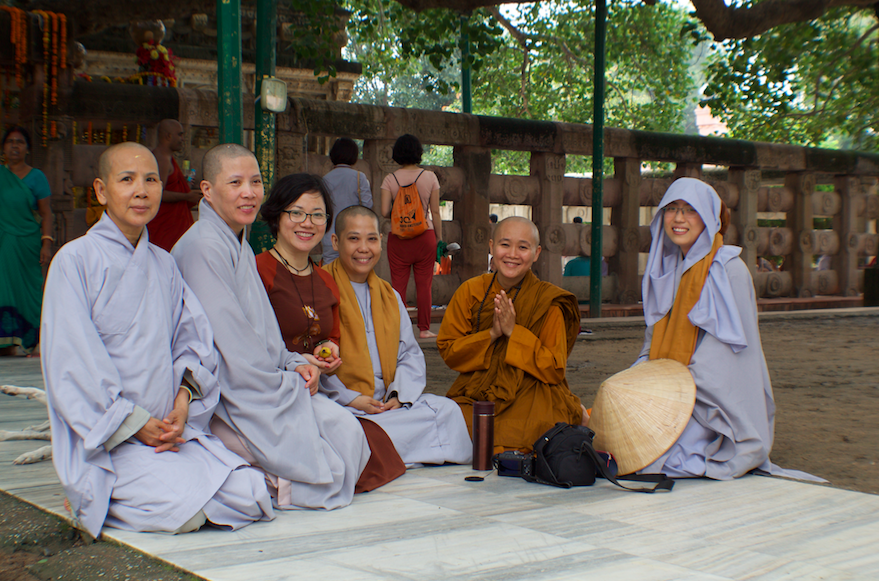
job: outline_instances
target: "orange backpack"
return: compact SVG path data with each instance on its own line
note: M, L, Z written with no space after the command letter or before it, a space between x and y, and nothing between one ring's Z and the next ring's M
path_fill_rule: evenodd
M391 215L391 233L403 239L410 239L420 235L428 229L424 210L419 192L415 184L425 170L422 171L411 184L401 186L395 175L392 174L399 187L393 205Z

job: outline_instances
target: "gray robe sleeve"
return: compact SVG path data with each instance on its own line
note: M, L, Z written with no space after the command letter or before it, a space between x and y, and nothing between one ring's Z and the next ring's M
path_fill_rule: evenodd
M406 309L398 293L394 292L398 300L398 306L400 310L400 337L397 358L397 365L394 380L387 388L387 394L397 393L398 400L404 404L411 405L421 396L426 386L426 365L423 353L415 338L411 322Z
M42 328L51 330L52 336L65 337L63 341L43 341L42 362L50 411L63 419L67 427L52 422L53 431L72 430L82 439L87 451L99 450L119 430L126 418L134 412L135 404L123 396L121 379L91 317L91 306L85 285L86 273L77 263L77 257L61 253L54 260L50 271L43 303ZM109 456L106 465L100 464L109 469Z

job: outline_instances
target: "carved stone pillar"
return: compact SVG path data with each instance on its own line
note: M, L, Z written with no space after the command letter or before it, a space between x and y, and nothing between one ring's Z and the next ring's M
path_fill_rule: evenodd
M305 171L305 158L303 146L305 135L291 132L283 132L279 131L277 135L277 175L282 176Z
M833 230L840 235L840 247L838 252L831 261L832 269L838 274L839 291L846 296L858 296L858 249L859 245L858 210L858 202L863 193L859 179L851 176L838 176L835 181L835 187L841 198L841 211L833 216Z
M383 140L365 140L362 153L363 160L367 163L370 169L364 171L369 180L373 194L373 208L377 214L381 215L381 195L380 188L385 175L394 171L400 167L392 160L392 156L393 141Z
M793 278L794 294L798 297L811 297L815 295L815 291L812 281L813 246L812 239L813 221L812 198L815 188L815 175L811 172L787 173L785 180L785 187L790 188L794 195L794 207L787 215L787 225L793 231L796 241L793 248L791 265L789 269Z
M531 153L530 174L539 178L540 184L540 198L533 208L532 217L541 234L543 250L534 267L535 274L542 280L561 286L563 271L561 256L558 252L548 251L549 247L558 246L558 242L565 236L561 227L563 214L564 188L564 176L566 160L564 155L548 153ZM601 221L602 216L592 217Z
M689 177L698 179L702 179L702 164L690 163L677 163L673 175L673 179L677 179L683 177Z
M453 149L454 165L464 171L464 183L461 201L455 202L453 208L453 219L461 225L462 235L462 250L452 261L454 272L459 275L462 281L486 272L488 265L489 243L491 235L489 219L489 181L491 170L491 153L490 149L466 146L458 146Z
M757 217L758 195L761 179L761 173L759 169L730 168L728 181L738 188L739 196L736 208L731 210L731 222L737 229L739 233L739 242L742 248L741 258L749 268L753 280L756 273L756 268L758 237Z
M621 239L620 250L610 258L609 268L610 272L616 272L619 278L619 292L613 301L625 304L634 304L640 301L641 295L638 269L640 245L639 232L640 194L641 181L640 160L633 158L615 158L614 163L614 178L621 184L621 204L611 209L611 224L617 227Z
M385 140L365 140L362 154L363 160L369 165L368 170L364 171L369 180L373 196L373 210L381 217L381 185L385 176L399 168L392 158L393 141ZM390 233L390 220L381 218L381 225L383 254L375 268L376 274L381 278L390 282L390 270L387 255L387 244ZM414 284L410 274L410 283L407 287L407 295L412 294L414 290ZM402 296L404 303L408 304L408 296Z

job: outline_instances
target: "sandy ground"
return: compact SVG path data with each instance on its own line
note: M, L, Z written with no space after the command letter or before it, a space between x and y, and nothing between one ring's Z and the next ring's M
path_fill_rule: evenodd
M802 470L826 479L835 487L879 494L879 394L879 316L797 319L763 319L760 324L764 352L770 372L777 407L775 437L771 460L782 467ZM643 343L643 327L622 323L618 325L603 323L593 328L593 334L578 340L568 360L568 379L571 389L590 408L601 381L635 362ZM445 367L435 346L423 345L427 361L430 391L443 395L457 375Z

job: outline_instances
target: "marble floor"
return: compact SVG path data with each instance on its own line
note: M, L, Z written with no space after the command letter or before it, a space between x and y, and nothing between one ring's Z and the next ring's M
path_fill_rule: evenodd
M176 536L105 530L104 535L211 580L252 580L313 579L317 581L399 579L421 581L455 579L504 579L553 580L598 578L647 581L682 580L879 580L879 496L835 489L827 486L750 475L732 482L679 481L672 493L642 494L623 491L603 481L592 487L563 490L489 474L483 482L466 482L463 477L475 474L468 466L418 468L376 491L357 496L351 506L331 512L305 511L279 512L275 521L255 524L232 533L212 529ZM50 462L27 466L11 466L16 455L41 445L35 442L0 442L0 489L63 516L63 493ZM18 429L46 418L42 404L0 395L0 429ZM0 383L40 386L38 367L28 360L0 365Z

